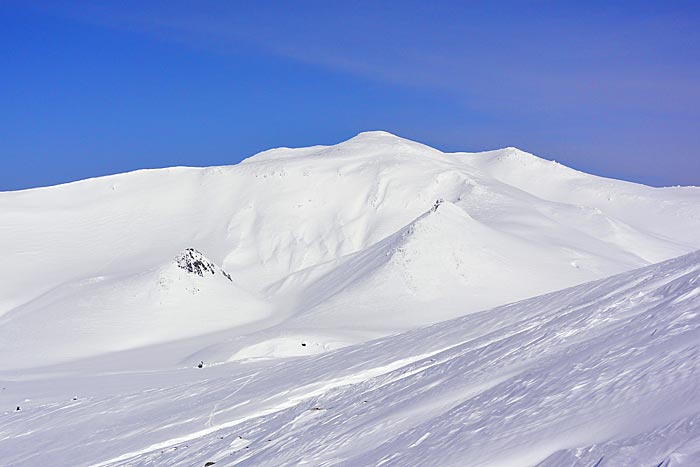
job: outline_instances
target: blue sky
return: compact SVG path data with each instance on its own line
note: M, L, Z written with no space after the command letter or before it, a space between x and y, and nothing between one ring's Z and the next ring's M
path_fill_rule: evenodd
M655 185L700 185L700 7L696 2L580 2L516 1L490 2L436 1L271 2L149 1L9 1L0 2L0 190L22 189L143 168L182 165L198 166L231 164L268 147L337 143L365 130L381 129L446 150L478 150L515 146L584 171Z

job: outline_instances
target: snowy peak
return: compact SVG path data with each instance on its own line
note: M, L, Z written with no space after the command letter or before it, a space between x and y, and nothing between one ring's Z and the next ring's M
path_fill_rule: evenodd
M331 147L336 151L345 151L355 156L370 155L372 156L383 155L419 154L423 157L433 155L442 155L442 152L429 146L382 131L369 131L360 133L352 138Z
M368 147L387 146L394 146L395 147L400 145L409 146L419 146L428 147L409 139L403 138L388 132L376 130L378 131L368 131L362 132L349 139L338 144L338 146L355 145L364 145Z
M387 141L409 141L396 135L386 131L380 130L373 130L369 131L363 131L346 141L362 141L370 143L374 142Z
M288 148L284 147L267 150L248 158L243 161L244 163L269 161L310 156L316 158L340 158L351 160L370 158L389 158L410 155L424 157L437 156L441 157L445 155L440 151L424 144L400 137L385 131L365 131L347 140L328 146L313 146L306 148Z
M200 252L193 248L187 248L179 255L174 260L175 264L180 268L190 273L203 277L206 275L215 275L219 272L227 279L232 282L232 278L225 270L217 268L215 264L209 260Z
M492 152L497 159L506 160L533 161L538 161L546 163L554 162L520 149L516 147L509 146Z
M543 158L515 147L506 147L506 148L476 153L456 153L464 156L481 170L496 178L500 175L514 172L529 176L533 173L539 173L542 178L551 178L556 179L565 176L571 176L569 172L577 174L581 174L580 172L562 165L555 161Z

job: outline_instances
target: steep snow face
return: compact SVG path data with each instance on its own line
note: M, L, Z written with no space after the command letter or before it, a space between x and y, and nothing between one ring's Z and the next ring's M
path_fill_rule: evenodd
M588 281L686 253L700 247L700 189L658 189L585 175L512 149L475 154L448 154L384 132L368 132L336 145L266 151L232 167L181 168L141 171L34 190L0 193L0 244L4 245L0 284L0 333L17 344L0 347L0 356L7 361L36 365L52 363L57 358L84 358L97 352L139 347L216 332L201 348L173 349L171 365L196 356L222 362L231 358L285 356L323 351ZM167 282L169 298L162 298L161 269L186 248L196 248L211 259L191 268L203 275L182 276L179 268ZM29 359L23 336L50 330L55 319L72 340L50 339L52 347L38 348ZM103 322L108 322L120 344L109 340ZM216 281L202 282L213 270Z
M186 466L207 464L273 466L302 465L538 467L697 466L700 459L700 251L670 261L409 332L311 357L270 362L236 362L211 367L118 374L87 371L85 366L55 367L52 371L4 372L0 400L7 408L0 425L0 456L8 466L154 465Z

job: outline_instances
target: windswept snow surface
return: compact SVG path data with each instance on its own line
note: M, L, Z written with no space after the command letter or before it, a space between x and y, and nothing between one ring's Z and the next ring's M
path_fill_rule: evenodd
M700 251L670 261L427 327L311 357L225 364L211 367L123 373L89 372L83 367L58 366L50 370L1 373L4 384L0 399L6 406L21 405L21 411L4 411L0 425L0 459L8 466L145 466L149 465L284 466L411 466L668 467L700 465Z
M35 368L127 350L143 369L185 364L314 354L411 329L618 273L700 249L700 188L655 188L587 175L512 148L482 153L447 153L383 132L367 132L333 146L270 150L228 167L147 170L38 189L0 193L0 243L3 247L3 266L0 270L0 356L6 368ZM173 259L192 248L223 274L201 275L177 267ZM167 352L159 351L164 343L172 343Z

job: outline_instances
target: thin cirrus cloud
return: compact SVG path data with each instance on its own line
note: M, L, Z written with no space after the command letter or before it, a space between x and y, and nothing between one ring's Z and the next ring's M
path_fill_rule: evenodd
M540 2L509 2L513 8L490 8L472 11L456 2L440 2L431 7L419 2L404 2L397 4L359 2L342 6L318 2L301 2L314 8L295 8L289 5L263 3L253 8L239 2L206 4L179 1L143 9L142 2L79 4L61 12L77 18L106 26L130 29L169 40L228 53L254 48L303 62L359 75L371 79L410 86L434 88L464 99L466 104L476 96L508 94L522 102L539 102L547 95L551 95L546 108L568 108L597 96L605 106L658 110L666 105L693 108L700 94L695 84L700 76L700 68L682 63L683 59L697 59L697 54L689 51L700 44L697 33L693 33L692 19L670 15L641 15L624 24L622 17L617 22L599 13L600 18L577 18L579 11L574 8L547 14L538 12ZM664 34L669 28L686 37L687 46L679 51L677 42ZM641 92L653 97L663 94L664 99L638 99ZM498 21L489 16L499 14ZM499 105L498 98L489 103Z

